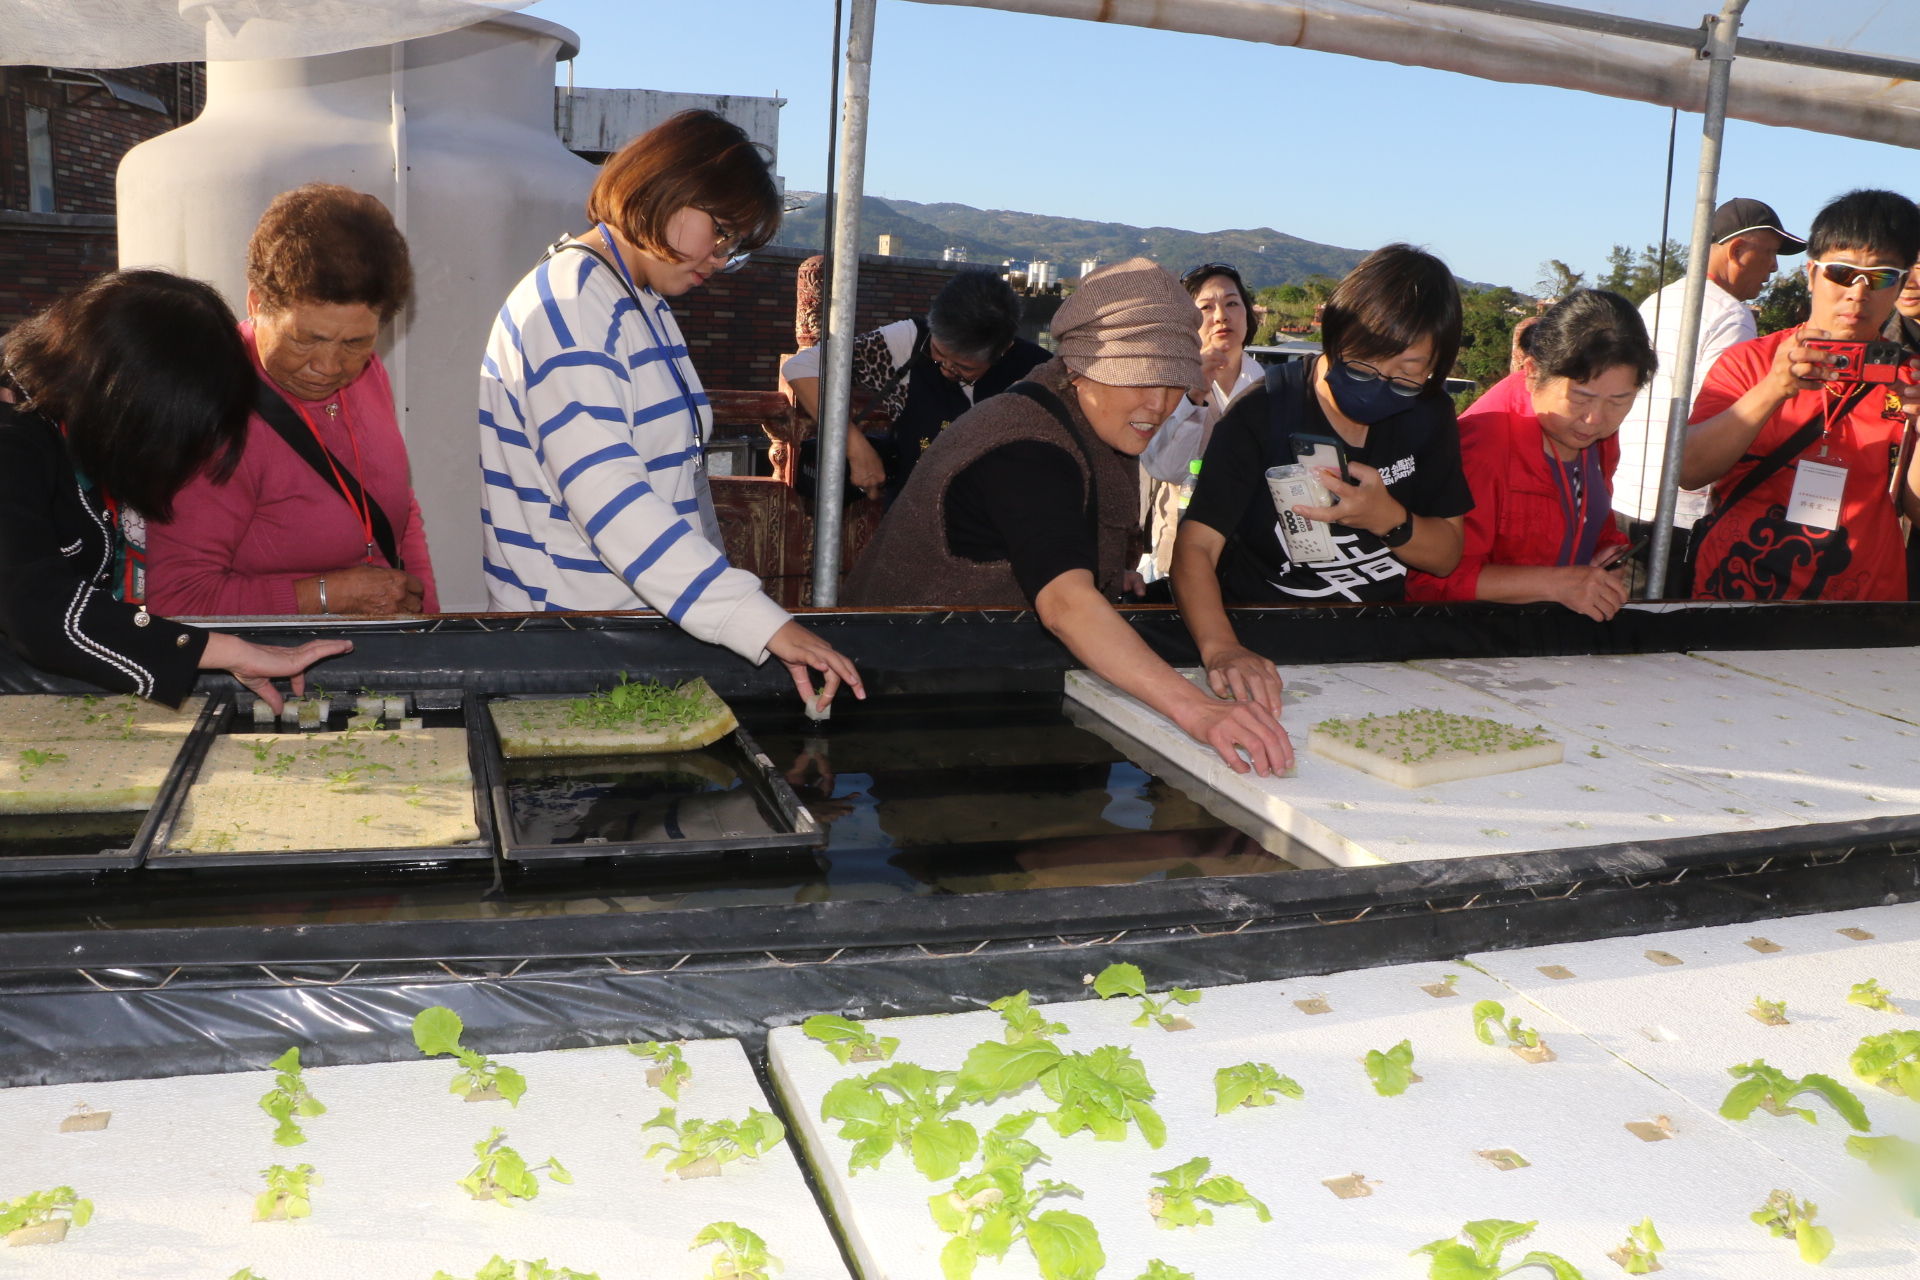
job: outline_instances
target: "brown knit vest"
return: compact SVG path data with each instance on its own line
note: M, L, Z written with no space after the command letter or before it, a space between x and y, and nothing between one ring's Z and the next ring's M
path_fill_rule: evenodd
M947 492L954 478L987 453L1018 441L1039 441L1063 448L1082 475L1079 491L1059 496L1082 512L1087 507L1088 455L1096 468L1099 503L1096 583L1104 595L1118 595L1139 526L1139 471L1137 459L1114 450L1099 439L1081 412L1064 362L1057 357L1029 373L1028 380L1051 390L1065 405L1086 448L1082 448L1047 408L1021 394L1002 393L980 403L942 431L918 462L907 485L849 575L842 595L845 606L932 605L960 607L1028 607L1008 560L976 561L953 554L947 543L945 511Z

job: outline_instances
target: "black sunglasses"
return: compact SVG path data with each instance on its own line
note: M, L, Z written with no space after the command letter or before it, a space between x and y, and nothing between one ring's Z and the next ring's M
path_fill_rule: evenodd
M1180 283L1184 286L1213 275L1224 275L1230 278L1238 285L1242 283L1240 274L1236 268L1230 264L1215 262L1207 262L1192 268L1180 276Z

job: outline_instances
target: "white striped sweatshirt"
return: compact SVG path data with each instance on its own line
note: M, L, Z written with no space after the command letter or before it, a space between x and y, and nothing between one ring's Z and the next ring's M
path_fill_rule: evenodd
M494 322L481 367L479 409L484 566L492 609L503 611L655 609L699 639L722 645L757 663L765 659L767 641L791 616L762 592L758 578L727 563L700 454L713 417L670 306L649 288L641 288L642 313L612 269L591 254L575 250L544 260L515 287Z

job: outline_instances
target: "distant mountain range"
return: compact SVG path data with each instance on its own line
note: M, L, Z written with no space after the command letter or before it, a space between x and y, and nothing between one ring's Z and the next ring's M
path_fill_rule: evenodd
M1063 280L1076 277L1082 259L1095 258L1106 264L1137 256L1147 256L1177 273L1205 261L1233 263L1252 289L1297 282L1316 274L1339 278L1355 265L1367 252L1312 242L1268 228L1196 232L1166 227L1142 227L1003 210L981 210L957 203L926 204L867 196L862 203L861 249L873 253L879 234L893 235L895 256L939 259L947 246L965 248L970 263L997 267L1004 261L1051 261ZM808 204L786 216L776 243L797 248L820 249L826 206L819 193L788 192Z

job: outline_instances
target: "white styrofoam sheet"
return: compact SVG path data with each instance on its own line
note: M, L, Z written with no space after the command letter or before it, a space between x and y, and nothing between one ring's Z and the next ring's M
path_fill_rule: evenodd
M1282 667L1287 699L1284 719L1295 739L1296 773L1285 778L1235 774L1208 747L1191 739L1167 718L1088 671L1068 672L1066 693L1199 776L1206 783L1338 864L1363 865L1653 840L1783 825L1788 820L1741 803L1699 778L1684 777L1656 760L1626 752L1588 733L1549 721L1546 728L1564 747L1565 759L1556 765L1407 790L1306 750L1306 730L1318 720L1427 707L1531 728L1543 715L1406 664L1367 664Z
M1766 826L1854 820L1920 812L1920 731L1860 708L1683 654L1425 661L1412 664L1580 733L1590 735L1734 796L1733 805L1770 816Z
M1135 1134L1119 1144L1060 1137L1042 1123L1028 1133L1052 1158L1028 1173L1079 1185L1085 1196L1042 1203L1084 1213L1096 1222L1109 1263L1101 1275L1132 1280L1154 1256L1201 1276L1286 1275L1365 1280L1416 1280L1426 1268L1407 1252L1479 1218L1539 1219L1541 1226L1526 1245L1563 1254L1594 1278L1618 1273L1605 1256L1643 1216L1652 1215L1669 1246L1662 1274L1678 1280L1783 1280L1805 1274L1790 1244L1769 1237L1746 1217L1776 1187L1789 1186L1826 1207L1823 1187L1731 1128L1689 1110L1680 1098L1481 974L1461 966L1426 964L1215 989L1185 1012L1196 1029L1172 1033L1127 1025L1138 1005L1130 999L1050 1005L1046 1012L1072 1029L1057 1043L1080 1052L1108 1043L1131 1045L1155 1085L1169 1140L1156 1152ZM928 1280L946 1238L931 1224L926 1199L937 1190L896 1150L878 1170L846 1171L849 1144L817 1116L820 1099L833 1082L877 1064L841 1065L793 1026L770 1035L771 1069L867 1280ZM1244 1207L1217 1209L1215 1225L1171 1232L1154 1227L1145 1206L1152 1175L1197 1155L1212 1158L1213 1172L1238 1177L1275 1211L1264 1226ZM902 1040L894 1059L938 1069L956 1068L974 1043L1001 1035L998 1015L979 1013L885 1020L870 1025ZM1898 1227L1860 1223L1841 1213L1845 1227L1832 1266L1858 1277L1912 1276L1920 1253ZM1214 1116L1213 1072L1246 1061L1266 1061L1304 1086L1305 1098ZM1470 1009L1482 997L1498 998L1542 1032L1560 1060L1536 1065L1473 1038ZM1410 1038L1423 1081L1393 1099L1376 1095L1359 1061L1368 1049L1385 1049ZM1001 1114L1049 1104L1031 1085L1028 1093L959 1112L983 1131ZM1033 1280L1038 1270L1018 1243L1004 1265L982 1264L985 1280ZM1664 1114L1676 1122L1672 1140L1644 1143L1623 1126ZM1378 1185L1370 1197L1341 1200L1322 1184L1357 1172ZM1502 1148L1519 1151L1530 1167L1503 1172L1476 1152ZM1420 988L1450 972L1461 974L1456 997L1434 998ZM1292 1001L1323 996L1332 1012L1307 1015Z
M1853 649L1741 651L1698 651L1693 656L1920 726L1920 647L1886 647Z
M1760 1059L1794 1077L1820 1071L1851 1087L1866 1107L1876 1135L1896 1134L1920 1142L1920 1103L1870 1086L1851 1075L1848 1058L1863 1036L1920 1026L1920 902L1892 906L1475 955L1471 961L1559 1015L1604 1048L1659 1080L1705 1113L1715 1113L1735 1081L1727 1068ZM1844 1150L1844 1139L1854 1132L1824 1101L1809 1093L1793 1104L1814 1110L1818 1123L1758 1111L1742 1123L1711 1118L1775 1152L1840 1193L1832 1207L1881 1205L1892 1198L1884 1180ZM1852 984L1875 977L1892 990L1900 1015L1870 1010L1845 1002ZM1748 1015L1756 996L1786 1001L1788 1026L1769 1026ZM1863 929L1874 937L1860 941L1839 932L1843 928ZM1649 950L1680 959L1678 966L1648 958ZM1574 976L1553 978L1540 970L1556 965ZM1756 939L1781 949L1764 953L1749 944Z
M94 1201L95 1220L59 1245L0 1249L0 1273L43 1280L218 1280L248 1266L270 1280L425 1280L437 1269L468 1277L491 1256L545 1260L615 1280L687 1280L706 1275L715 1250L689 1251L694 1236L708 1221L732 1220L759 1233L786 1265L785 1280L846 1280L846 1269L786 1142L757 1161L734 1161L720 1177L680 1181L642 1153L666 1131L640 1129L669 1099L645 1083L647 1062L617 1046L498 1057L524 1074L530 1087L518 1105L467 1102L447 1091L456 1068L449 1058L306 1070L306 1080L329 1112L301 1122L309 1141L290 1149L271 1143L273 1123L256 1104L273 1083L270 1071L0 1090L0 1198L64 1184ZM681 1089L680 1117L737 1118L768 1103L738 1042L718 1039L684 1046L694 1078ZM538 1198L508 1207L472 1200L456 1182L475 1166L473 1147L496 1124L530 1164L557 1157L576 1180L569 1186L543 1182ZM264 1187L261 1169L310 1163L325 1182L313 1192L313 1217L298 1222L253 1223L253 1199ZM59 1121L81 1100L114 1113L107 1130L60 1134Z

